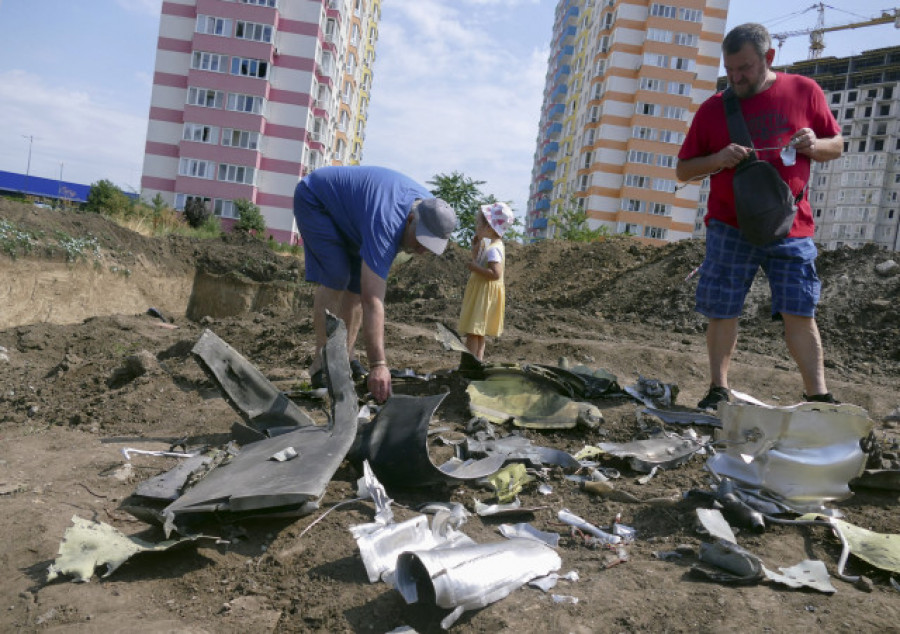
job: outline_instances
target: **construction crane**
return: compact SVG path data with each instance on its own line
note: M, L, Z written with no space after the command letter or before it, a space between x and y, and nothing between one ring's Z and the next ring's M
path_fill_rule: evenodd
M900 28L900 9L895 8L891 11L882 11L881 16L858 22L833 26L824 26L824 10L827 5L818 2L807 9L818 9L818 16L816 26L812 28L774 34L770 36L778 42L779 50L787 38L799 35L809 34L810 38L809 59L819 59L825 47L824 40L824 33L829 32L885 24L893 22L895 28Z

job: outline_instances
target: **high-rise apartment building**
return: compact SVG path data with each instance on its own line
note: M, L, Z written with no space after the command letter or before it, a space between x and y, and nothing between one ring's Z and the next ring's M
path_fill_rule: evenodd
M553 217L561 210L578 208L586 212L590 228L606 227L611 234L632 234L653 245L691 237L700 184L676 189L675 161L693 113L715 90L729 0L685 0L662 2L631 0L559 0L556 11L526 219L526 239L536 240L554 236Z
M199 197L229 227L237 216L233 201L243 198L259 206L267 225L267 233L280 242L295 242L298 236L292 213L292 195L298 179L320 165L355 164L361 160L381 0L163 0L142 179L142 196L148 200L159 194L168 204L181 211L188 200Z
M844 144L843 154L839 159L823 163L813 163L808 196L816 226L814 239L822 248L833 249L845 246L857 247L871 243L891 251L900 251L900 46L865 51L850 57L832 57L804 60L775 70L805 75L815 80L824 90L833 115L841 127ZM708 180L701 188L694 233L695 237L704 237ZM720 78L718 87L721 91L726 85L725 78Z

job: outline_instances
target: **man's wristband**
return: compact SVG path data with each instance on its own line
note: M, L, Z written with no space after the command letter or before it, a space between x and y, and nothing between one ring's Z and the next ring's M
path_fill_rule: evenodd
M370 363L370 367L373 368L383 366L387 366L387 364L386 360L378 360L380 361L375 361Z

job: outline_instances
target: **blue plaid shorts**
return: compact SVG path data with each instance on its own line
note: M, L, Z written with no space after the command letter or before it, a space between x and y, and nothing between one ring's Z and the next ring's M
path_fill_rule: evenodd
M738 229L717 221L711 221L707 228L705 259L700 268L698 285L696 291L696 310L708 318L721 319L735 318L741 314L746 296L758 270L762 268L768 278L772 299L772 317L777 319L781 313L809 317L814 317L822 286L815 269L816 247L811 238L785 238L763 247L754 246L742 237Z

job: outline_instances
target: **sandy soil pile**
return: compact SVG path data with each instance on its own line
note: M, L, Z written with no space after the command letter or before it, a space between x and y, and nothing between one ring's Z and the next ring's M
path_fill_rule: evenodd
M106 579L80 585L45 577L73 515L104 522L156 543L161 533L118 508L140 482L174 465L165 459L136 456L125 470L121 448L164 449L184 438L188 445L223 444L238 417L189 353L204 329L211 328L283 390L302 384L313 351L310 287L302 281L302 261L270 252L263 243L232 237L219 240L149 239L89 214L61 214L0 200L0 222L32 236L30 249L4 249L0 259L0 525L3 535L0 628L5 631L386 632L405 624L420 632L437 632L445 610L406 602L386 584L370 584L348 526L372 520L372 504L356 503L339 508L301 535L317 516L210 526L209 533L223 538L163 553L136 557ZM480 611L468 613L453 628L456 632L781 631L822 628L840 631L890 631L900 620L900 609L888 574L851 557L847 572L872 579L867 591L835 579L834 596L764 584L732 587L693 580L687 573L695 558L663 562L652 553L700 545L692 502L658 506L590 496L555 473L547 496L530 487L520 496L524 505L547 507L519 520L561 534L562 572L578 570L580 581L559 586L557 592L580 598L578 604L555 604L542 592L527 587ZM692 407L705 392L707 380L703 322L693 311L694 270L702 259L703 243L689 241L654 249L624 239L592 244L548 243L508 247L506 334L487 346L488 361L556 364L561 357L613 372L625 386L641 375L679 385L678 403ZM818 261L824 288L819 322L826 350L829 386L840 399L867 408L888 462L896 456L896 411L900 403L900 275L880 275L875 267L898 255L866 249L823 253ZM420 257L396 264L389 279L386 334L390 365L425 372L456 368L459 355L443 350L433 338L437 321L454 327L467 274L464 250L453 247L441 258ZM748 301L731 386L773 404L797 403L803 387L781 340L780 326L770 321L766 283L761 278ZM834 573L841 543L824 529L774 526L762 535L739 534L739 541L773 569L818 557ZM642 437L644 423L632 399L595 400L606 420L597 431L523 432L533 443L576 452L586 445ZM601 526L618 516L639 533L626 562L610 567L611 552L584 547L555 517L563 507ZM615 487L642 499L672 496L710 485L701 457L641 484L626 463L609 462L623 473ZM896 492L861 491L837 505L855 525L886 533L900 533ZM490 493L473 485L450 489L390 490L398 520L407 519L421 501L490 501ZM436 421L462 431L470 417L465 392L455 388L438 411ZM322 508L355 497L357 473L345 462L329 486ZM461 529L478 542L498 540L497 522L473 516ZM68 238L81 238L92 247L73 257L65 248ZM396 392L423 393L429 386L397 383ZM321 416L322 403L300 403ZM167 320L146 314L153 307Z

